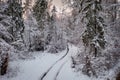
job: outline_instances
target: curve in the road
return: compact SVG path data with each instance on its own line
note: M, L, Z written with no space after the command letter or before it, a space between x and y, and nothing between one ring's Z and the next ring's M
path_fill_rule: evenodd
M40 78L40 80L43 80L45 77L54 66L60 61L68 54L69 50L68 44L67 46L67 51L65 55L63 56L52 65L46 72L44 72Z

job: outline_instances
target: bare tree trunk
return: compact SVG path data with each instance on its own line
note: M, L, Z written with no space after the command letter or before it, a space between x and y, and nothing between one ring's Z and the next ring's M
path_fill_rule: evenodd
M8 66L8 61L9 57L8 52L5 57L6 58L2 58L2 62L1 67L0 65L1 70L0 74L2 75L6 74Z

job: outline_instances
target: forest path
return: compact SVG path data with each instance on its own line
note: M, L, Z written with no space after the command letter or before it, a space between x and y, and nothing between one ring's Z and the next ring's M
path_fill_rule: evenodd
M67 45L67 50L65 54L52 65L47 71L43 73L43 74L40 78L40 80L49 80L47 79L52 80L57 80L57 76L59 75L60 71L64 65L70 57L69 45L68 47ZM52 75L51 76L51 74L52 74Z
M50 67L46 72L44 72L40 78L40 80L44 80L44 79L48 74L49 76L49 72L53 69L54 69L54 65L55 66L61 62L65 57L66 59L66 57L68 54L69 50L69 46L67 46L67 50L65 54L59 59L51 66ZM62 63L61 65L63 65ZM59 71L58 70L58 72L59 72Z

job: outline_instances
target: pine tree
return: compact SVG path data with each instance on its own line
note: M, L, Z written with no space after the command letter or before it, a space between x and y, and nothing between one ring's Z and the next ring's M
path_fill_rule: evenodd
M7 9L6 10L6 14L12 17L12 22L15 22L15 26L11 27L13 28L12 31L13 36L17 37L16 38L16 40L22 38L23 38L22 34L24 31L24 25L22 17L23 13L23 10L21 0L8 0L8 4L9 4Z
M37 0L34 6L33 7L33 14L37 21L39 27L38 27L41 32L41 36L40 34L41 39L40 37L41 43L43 45L39 45L45 48L43 49L46 49L46 43L48 43L48 41L46 41L45 36L46 34L47 36L46 32L47 34L46 27L47 25L48 27L48 21L50 17L47 11L48 5L48 4L47 0Z
M48 26L50 26L49 31L49 33L48 33L51 38L51 41L49 42L51 46L50 47L49 52L53 53L57 53L57 46L56 48L57 40L57 26L55 25L56 19L56 7L54 5L53 8L51 12L52 16L50 18L50 22L49 20L50 25Z
M46 8L47 10L47 6L48 4L46 0L37 0L36 3L33 8L34 16L36 17L36 21L37 20L40 27L40 29L42 29L43 31L44 27L45 24L44 23L47 15Z
M101 0L83 0L81 4L85 4L80 7L83 7L82 11L84 15L83 20L85 23L85 30L82 37L83 41L84 45L85 43L85 48L86 46L89 50L88 54L89 53L93 53L95 57L102 51L100 50L105 48L104 30L104 25L105 27L104 22L104 20L100 14L101 10L102 12Z

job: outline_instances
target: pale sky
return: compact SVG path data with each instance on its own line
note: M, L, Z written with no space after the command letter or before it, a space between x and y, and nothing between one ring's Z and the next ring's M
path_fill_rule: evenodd
M61 0L53 0L53 5L55 5L57 9L61 9L60 8L62 9L63 8L63 4L62 4Z
M55 5L57 9L57 11L61 13L63 9L63 7L64 9L66 5L63 3L62 4L62 0L53 0L52 4L53 2L53 5ZM67 7L64 12L66 13L70 13L72 11L72 8ZM72 14L68 14L70 15Z

